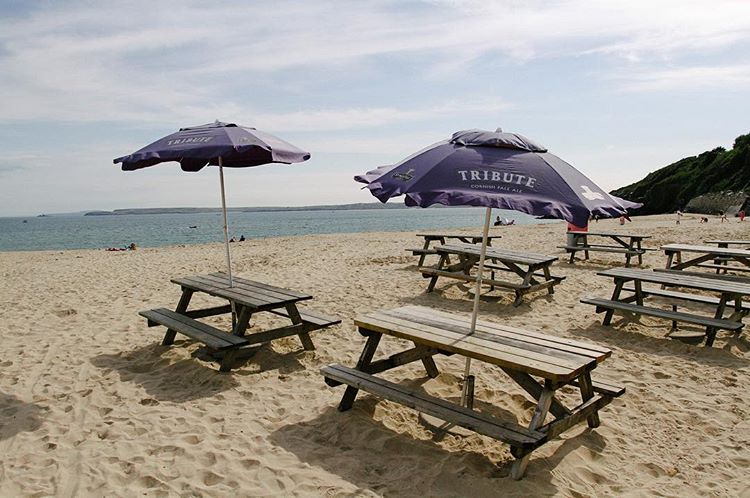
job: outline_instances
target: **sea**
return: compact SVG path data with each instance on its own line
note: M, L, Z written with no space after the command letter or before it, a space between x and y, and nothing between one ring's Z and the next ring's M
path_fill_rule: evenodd
M0 251L21 251L123 248L133 243L140 247L152 247L197 244L223 241L222 216L220 212L184 214L131 214L96 216L70 215L55 215L36 217L0 217ZM338 210L305 210L253 212L231 211L228 215L230 237L251 239L314 234L349 233L389 231L423 231L475 227L480 234L485 212L484 208L468 207L446 207L442 208L366 209ZM515 211L493 210L492 215L514 220L519 225L555 222L548 220L541 220Z

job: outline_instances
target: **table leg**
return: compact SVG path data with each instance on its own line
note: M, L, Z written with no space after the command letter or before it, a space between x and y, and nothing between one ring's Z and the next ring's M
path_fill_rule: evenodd
M636 242L636 246L638 251L638 260L639 266L643 264L643 257L642 259L643 253L641 241L639 238Z
M730 297L726 293L722 293L715 315L715 318L719 319L723 318L723 316L726 306L726 304ZM713 327L706 327L706 336L705 347L711 347L715 339L717 333L717 329Z
M233 327L232 334L238 336L244 336L248 327L252 313L249 307L245 306L240 306L239 313L238 313L236 322Z
M183 314L186 312L193 294L194 290L183 287L181 297L175 309L175 312ZM162 341L162 345L169 345L173 344L176 334L176 330L168 329Z
M545 265L542 267L545 278L545 280L548 282L552 280L551 273L549 267L549 265ZM550 295L554 294L554 285L550 285L550 287L548 287L548 294Z
M615 301L619 300L619 299L625 280L621 279L616 279L615 284L615 288L611 299ZM603 325L610 325L614 312L613 308L606 311L605 316L603 320Z
M423 250L427 250L429 249L430 241L432 240L427 237L425 237L425 241L423 245ZM423 266L424 262L425 259L427 254L426 253L422 253L419 259L418 266Z
M534 430L542 425L550 407L556 386L552 384L549 380L545 380L545 385L539 397L538 403L535 410L528 428ZM522 478L525 473L531 453L528 453L515 461L511 470L511 475L514 480L518 480Z
M303 323L303 321L300 315L295 303L290 303L286 305L286 310L291 320L293 325L299 325ZM310 351L316 349L310 337L308 332L299 333L298 336L302 344L304 349Z
M674 257L674 253L672 252L667 252L667 259L666 268L667 270L671 269L672 265L672 262Z
M506 368L501 367L504 372L523 389L536 400L538 401L543 390L543 385L538 382L529 374ZM553 397L550 406L550 412L558 419L564 418L571 413L569 409Z
M357 364L356 369L365 372L370 364L382 336L380 333L369 331L363 331L361 328L359 332L366 333L368 338L366 342ZM347 411L352 407L359 389L348 385L338 407L338 411Z
M442 270L446 263L449 262L447 253L440 253L440 259L438 263L437 270ZM432 275L426 292L429 293L433 291L439 277L438 275Z
M587 371L578 378L582 399L584 403L593 397L594 395L590 373ZM588 426L591 428L597 428L600 424L598 413L595 412L587 417Z

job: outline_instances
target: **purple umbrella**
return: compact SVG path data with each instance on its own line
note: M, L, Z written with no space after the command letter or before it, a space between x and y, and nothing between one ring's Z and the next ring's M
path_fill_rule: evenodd
M175 161L180 163L182 170L193 172L198 171L208 165L219 166L219 171L227 263L230 285L233 285L229 244L223 167L248 167L271 163L291 164L305 161L310 158L310 154L270 134L248 127L216 121L215 123L186 128L182 128L177 132L160 139L132 154L114 159L115 164L122 163L122 171L132 171L165 162Z
M425 207L435 204L455 206L485 206L486 212L470 333L475 330L491 214L491 208L516 210L532 215L563 219L577 226L586 226L592 213L607 217L626 215L626 208L634 208L640 205L611 196L566 162L547 151L545 147L519 134L473 129L455 132L451 139L438 142L416 153L393 166L384 166L354 178L358 182L365 183L372 194L384 203L390 198L405 195L405 205ZM470 359L467 359L465 375L469 375ZM463 402L467 394L465 382Z

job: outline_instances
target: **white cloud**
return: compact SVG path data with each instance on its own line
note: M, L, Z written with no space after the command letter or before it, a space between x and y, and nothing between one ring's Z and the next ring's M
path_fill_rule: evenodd
M522 61L533 58L594 54L638 61L716 50L750 40L750 4L745 1L645 1L641 0L600 2L578 0L556 1L459 1L415 3L375 2L352 4L343 0L330 2L277 1L271 9L257 4L212 4L209 9L204 2L131 2L98 4L95 8L89 3L46 4L44 9L32 7L30 15L0 20L0 121L35 120L94 122L103 120L165 123L203 121L205 116L258 115L257 110L241 94L221 92L228 77L251 81L273 71L298 71L293 77L303 80L308 69L334 68L372 61L372 57L409 55L427 66L425 76L438 79L459 74L486 55ZM315 107L275 118L281 126L302 118L341 130L346 122L356 127L416 119L421 109L319 109ZM647 89L650 85L635 79L633 83ZM344 120L327 119L327 114Z
M708 66L681 67L634 70L618 78L622 81L621 89L628 91L658 91L691 89L712 88L729 89L727 88L746 89L750 84L750 64L740 64L736 65Z

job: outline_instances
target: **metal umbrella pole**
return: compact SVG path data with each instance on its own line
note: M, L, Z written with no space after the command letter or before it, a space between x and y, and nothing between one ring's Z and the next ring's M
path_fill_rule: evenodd
M486 212L483 233L478 272L476 280L475 292L470 330L470 335L474 334L476 327L477 318L479 307L481 284L485 261L487 245L488 245L488 235L491 218L491 207L487 207ZM470 376L471 358L466 358L464 377L464 383L461 400L461 405L469 408L473 408L474 392L474 376Z
M218 159L221 193L223 220L223 227L225 242L226 257L228 270L230 288L234 286L232 272L231 259L228 234L228 228L227 213L225 195L224 179L222 158L220 155ZM231 302L232 329L236 324L236 311L234 302Z
M229 243L228 230L227 211L226 207L225 194L224 179L222 157L219 155L218 160L220 181L221 195L223 218L223 227L225 242L226 256L230 286L233 287L233 281L230 250Z

